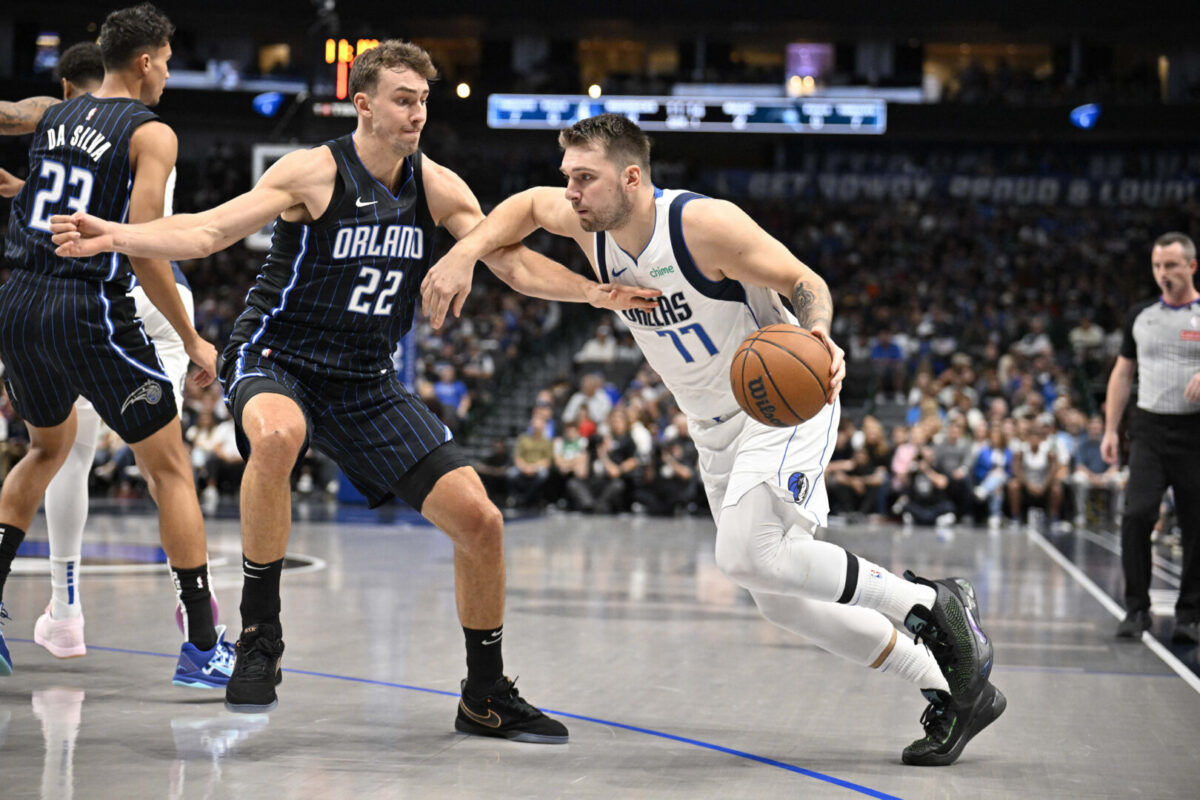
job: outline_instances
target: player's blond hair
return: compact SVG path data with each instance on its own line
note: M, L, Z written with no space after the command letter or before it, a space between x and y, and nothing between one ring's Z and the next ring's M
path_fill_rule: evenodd
M409 69L427 80L434 80L438 74L427 51L415 44L399 40L385 40L376 47L362 53L355 58L350 71L348 87L350 98L361 92L371 96L376 89L381 69Z
M608 158L620 169L636 164L648 176L650 171L650 161L651 141L638 125L621 115L608 113L586 118L561 131L558 138L560 148L600 145Z

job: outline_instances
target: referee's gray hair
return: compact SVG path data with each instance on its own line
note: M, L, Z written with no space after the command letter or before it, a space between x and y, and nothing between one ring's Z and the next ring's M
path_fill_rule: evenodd
M1160 235L1154 242L1154 247L1166 247L1173 244L1177 244L1181 245L1185 259L1189 261L1195 260L1197 251L1194 241L1187 235L1181 232L1170 232Z

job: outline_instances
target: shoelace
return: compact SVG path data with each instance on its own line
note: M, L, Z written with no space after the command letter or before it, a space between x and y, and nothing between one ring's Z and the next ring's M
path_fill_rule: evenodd
M914 641L918 644L925 644L933 654L938 663L942 663L943 659L952 654L953 648L946 635L934 622L927 622L920 630L914 634Z
M254 640L249 647L243 647L240 671L243 677L250 679L260 679L266 677L275 678L276 660L283 652L282 643L261 638Z
M509 683L507 690L499 694L495 695L496 699L502 700L513 707L522 718L530 718L536 716L540 716L541 712L522 698L519 694L516 688L516 682L517 678L513 678Z
M225 643L219 641L214 656L210 660L216 667L225 671L231 670L235 664L236 656L235 648Z
M927 738L940 743L945 740L951 729L952 721L946 704L935 702L931 702L924 711L920 720Z

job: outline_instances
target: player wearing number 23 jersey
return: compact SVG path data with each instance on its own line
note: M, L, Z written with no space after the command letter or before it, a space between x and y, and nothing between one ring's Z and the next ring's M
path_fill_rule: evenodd
M49 228L50 215L86 210L105 219L124 220L128 212L132 182L130 139L139 127L158 118L141 101L122 97L97 98L88 93L47 109L37 127L30 152L29 179L13 202L4 255L13 275L0 291L0 354L10 395L21 416L37 427L51 427L64 421L79 394L91 400L102 418L126 441L135 442L156 431L176 415L172 380L164 369L136 314L129 293L134 278L128 257L107 252L82 259L57 257Z

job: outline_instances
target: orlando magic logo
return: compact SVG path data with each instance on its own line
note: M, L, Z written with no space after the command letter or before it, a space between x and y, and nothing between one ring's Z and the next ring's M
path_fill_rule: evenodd
M803 473L799 472L795 472L790 475L788 482L788 489L792 493L794 502L798 503L803 503L807 498L809 491L809 481Z
M142 401L150 405L155 405L160 402L163 396L163 389L159 382L152 380L148 380L128 395L125 399L121 408L120 413L124 413L133 403Z

